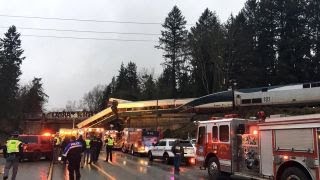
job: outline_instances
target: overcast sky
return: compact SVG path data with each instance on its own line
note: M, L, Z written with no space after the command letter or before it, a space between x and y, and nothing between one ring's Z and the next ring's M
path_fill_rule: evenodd
M160 74L162 70L161 64L163 60L161 51L153 47L157 44L158 36L112 34L104 33L87 33L31 30L20 28L67 29L89 31L160 34L161 25L175 4L181 10L186 19L188 24L195 24L206 7L216 12L221 22L225 22L229 17L231 13L237 14L244 5L245 0L121 0L8 0L0 0L0 27L1 39L10 25L15 25L22 36L22 47L26 58L23 62L22 67L21 84L26 84L36 77L42 78L45 91L48 95L49 99L46 109L64 108L68 100L77 101L82 99L83 95L99 84L108 84L113 76L118 74L121 62L126 64L130 61L135 62L139 71L144 68L154 71L156 76ZM107 21L137 22L156 23L154 24L138 24L116 23L85 21L69 21L28 18L7 17L11 16L38 17L72 19L83 19ZM116 41L60 38L34 37L28 35L89 38L104 39L149 40L145 42Z

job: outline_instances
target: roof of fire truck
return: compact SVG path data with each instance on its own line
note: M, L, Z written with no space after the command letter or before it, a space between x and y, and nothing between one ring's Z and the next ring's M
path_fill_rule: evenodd
M273 122L290 121L307 120L320 120L320 114L311 114L307 115L299 115L295 116L279 115L275 115L271 116L268 118L266 118L265 122Z
M280 114L282 115L271 115L271 116L266 118L264 122L262 122L258 120L247 119L235 118L214 118L209 120L201 121L197 121L194 123L203 124L210 123L225 122L229 122L235 120L252 121L252 122L256 121L257 122L261 125L264 124L264 125L275 124L292 124L300 122L300 121L303 122L307 123L308 122L316 122L320 123L320 114L316 114L302 115L292 116L284 115Z
M215 119L202 121L197 121L194 123L205 124L210 123L225 122L230 122L234 120L240 120L247 121L247 119L235 118L223 118L219 119Z

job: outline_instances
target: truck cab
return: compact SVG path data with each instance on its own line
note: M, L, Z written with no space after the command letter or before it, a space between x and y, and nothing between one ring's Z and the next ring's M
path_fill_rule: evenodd
M52 156L53 148L53 140L51 136L41 135L19 135L19 139L23 142L23 159L27 159L29 160L36 161L40 160L40 158L44 157L51 160L53 155Z
M267 118L265 121L234 118L224 118L197 122L198 126L197 139L197 152L196 163L202 169L207 169L210 177L215 179L219 176L220 172L225 172L244 177L255 179L308 179L315 180L319 179L319 148L320 114L284 117L275 117Z

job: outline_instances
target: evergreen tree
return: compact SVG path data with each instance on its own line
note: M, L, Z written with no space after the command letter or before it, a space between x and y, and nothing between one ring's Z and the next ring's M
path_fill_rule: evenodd
M255 87L255 83L259 77L254 73L256 72L255 68L257 68L254 63L254 57L255 57L253 48L252 43L253 45L253 37L250 31L251 31L247 25L245 16L243 12L241 12L234 18L230 18L227 25L226 24L227 34L226 47L227 51L226 58L226 66L225 70L228 76L227 82L229 87L232 87L235 83L240 88Z
M165 61L163 64L165 69L169 68L171 75L170 81L171 94L170 96L174 98L177 96L177 78L179 77L181 69L182 69L185 62L185 51L186 47L187 31L185 27L186 23L184 16L182 16L181 12L176 5L174 6L170 13L169 11L168 17L165 20L164 24L162 25L165 30L161 31L161 36L159 39L159 45L155 47L164 51L164 55Z
M277 0L276 7L277 11L276 15L277 29L277 46L278 50L277 52L278 56L277 77L277 84L283 84L303 82L308 78L307 66L311 58L310 50L311 48L311 42L310 37L308 31L306 27L308 27L306 16L306 12L307 2L304 0L287 1Z
M127 66L125 67L122 62L119 72L119 74L116 79L116 82L114 91L112 91L112 96L115 97L122 99L131 100L136 100L140 97L139 81L137 73L137 68L134 62L129 62Z
M215 13L211 12L208 8L202 14L195 26L196 27L192 27L189 36L189 45L191 57L192 72L195 79L196 87L196 91L198 96L209 94L218 91L222 89L223 68L224 36L224 31Z
M127 75L126 78L128 83L128 87L127 92L128 90L127 96L129 100L138 100L138 99L140 95L139 83L139 79L137 73L137 67L135 63L131 62L129 62L126 68Z
M276 30L277 28L275 20L276 8L275 1L265 0L260 1L260 6L258 14L257 27L258 46L257 49L257 60L260 67L259 80L258 86L263 86L274 85L276 84L275 80L276 54L276 47L275 49L276 41Z
M156 98L156 94L157 90L156 89L156 85L154 80L152 74L143 74L141 78L141 100L149 100L154 99Z
M47 102L48 96L44 91L43 86L42 88L41 78L34 78L28 88L27 86L27 90L25 95L22 96L24 96L23 109L23 113L42 113L44 110L44 104Z
M126 76L127 78L127 71L123 63L122 63L120 67L119 73L117 77L116 79L115 77L114 91L112 92L112 96L115 97L125 99L126 95L126 92L128 88L128 82Z
M181 72L179 76L178 83L179 85L177 91L178 89L178 94L177 98L187 98L194 97L195 92L196 93L194 89L194 82L191 75L190 74L188 70L185 70Z
M110 87L110 91L112 95L114 95L116 90L117 82L116 77L112 77L112 79L108 86Z
M257 59L257 48L258 44L257 39L257 17L258 5L255 0L248 0L244 7L241 11L235 18L231 16L226 25L226 51L225 60L226 58L225 70L227 75L226 80L230 88L236 84L238 88L256 87L260 80L261 65Z
M20 35L17 31L15 26L11 26L5 34L5 37L2 39L0 39L0 110L1 108L0 114L0 118L12 117L15 113L13 112L17 110L14 106L16 100L16 96L18 91L18 85L19 77L21 74L20 66L22 62L25 58L22 56L23 52L21 48L21 44Z
M98 104L100 104L99 106L99 110L101 111L106 108L107 108L109 97L111 93L111 86L109 85L107 85L102 93L103 93L102 96L101 102Z
M307 71L310 73L310 81L320 81L320 1L318 0L309 0L310 2L308 6L307 7L307 11L305 12L309 12L307 16L309 26L308 27L310 28L311 40L312 45L311 48L311 56L312 54L311 61L308 67L309 67Z
M170 85L172 81L171 78L172 78L171 74L173 73L169 72L172 70L168 68L166 68L162 71L164 72L159 76L157 81L156 84L156 99L163 99L172 98L171 91L172 90Z

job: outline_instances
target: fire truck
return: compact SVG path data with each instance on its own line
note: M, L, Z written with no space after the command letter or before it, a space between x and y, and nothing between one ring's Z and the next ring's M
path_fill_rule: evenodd
M125 128L124 127L122 139L123 138L122 152L128 152L133 155L136 153L143 154L147 154L149 150L152 146L154 144L159 140L159 133L158 131L148 130L136 128Z
M299 180L320 180L319 172L320 170L319 166L320 124L320 114L311 114L313 115L289 116L272 116L268 118L257 120L234 118L235 117L228 118L214 119L203 121L197 121L198 126L197 141L196 163L203 170L207 169L210 178L215 179L219 176L220 172L226 172L238 176L254 179Z

